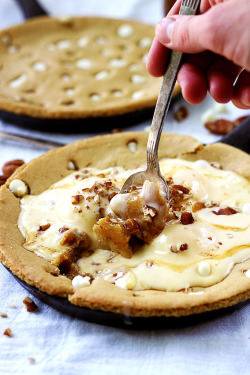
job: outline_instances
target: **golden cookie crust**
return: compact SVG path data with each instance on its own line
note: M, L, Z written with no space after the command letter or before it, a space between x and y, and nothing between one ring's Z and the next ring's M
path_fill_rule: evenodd
M20 210L19 201L8 189L9 183L14 179L18 178L24 181L29 187L31 194L39 194L57 181L72 172L68 168L68 162L72 161L80 168L91 166L102 168L118 165L128 168L133 168L145 161L145 154L148 132L132 132L103 136L82 140L61 148L46 153L40 157L20 167L0 190L0 261L22 280L48 294L66 297L73 304L99 310L116 312L134 316L179 316L202 312L232 305L245 300L250 297L250 278L245 277L244 272L250 268L250 260L237 264L226 278L218 284L202 289L206 293L194 295L182 292L166 292L150 290L142 291L131 291L122 289L104 280L97 279L88 287L76 289L72 287L71 281L64 276L59 275L59 269L48 262L25 249L22 245L25 241L16 225ZM180 157L190 161L202 159L219 162L223 168L234 171L250 180L250 156L241 151L230 146L219 143L203 147L197 140L189 136L163 133L159 151L159 157ZM136 153L132 153L128 145L133 140L137 143Z
M60 118L69 119L119 115L149 108L155 106L162 78L154 78L147 73L145 61L147 53L154 36L154 26L133 21L92 17L63 19L59 18L39 17L0 32L0 109L17 114L41 118ZM124 37L118 35L118 29L124 25L132 29L132 34ZM174 92L175 96L180 90L177 85Z

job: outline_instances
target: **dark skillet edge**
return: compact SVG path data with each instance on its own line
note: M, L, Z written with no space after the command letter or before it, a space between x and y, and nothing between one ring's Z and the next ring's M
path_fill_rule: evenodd
M250 154L250 117L249 117L233 130L228 134L222 138L219 142L227 144L235 147L249 154Z
M250 301L245 301L229 307L210 311L199 314L195 314L187 316L177 317L156 317L158 316L144 318L142 317L132 317L121 314L91 309L74 305L70 303L67 299L49 295L32 286L21 280L16 276L6 267L5 267L11 274L14 278L21 286L35 297L42 302L66 315L91 323L94 323L110 327L134 330L149 330L153 329L157 330L162 329L176 329L182 327L184 328L217 320L231 314L247 305Z
M22 11L23 14L26 19L31 18L37 16L44 15L48 15L48 14L42 6L35 0L15 0L15 1L19 6Z
M16 125L23 128L40 131L48 132L71 133L82 133L105 132L109 131L113 129L118 129L132 126L144 121L148 120L153 117L154 107L144 109L120 115L102 117L67 119L61 119L39 118L16 114L1 110L0 111L0 117L5 123Z

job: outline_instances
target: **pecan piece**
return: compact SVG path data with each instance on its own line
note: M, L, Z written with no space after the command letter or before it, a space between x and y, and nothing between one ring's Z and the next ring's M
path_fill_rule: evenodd
M184 225L192 224L194 221L193 217L191 212L182 212L180 221L182 221L180 222Z
M4 175L0 175L0 186L4 185L7 179L6 178Z
M140 229L139 225L135 219L130 218L125 221L124 226L127 230L129 230L130 233L134 233L139 231Z
M172 189L173 188L179 191L180 191L184 194L189 194L190 190L187 188L181 185L172 185Z
M237 211L230 207L226 207L228 208L223 208L218 210L218 212L214 211L211 211L216 215L232 215L237 213Z
M175 112L173 116L175 120L179 121L178 122L182 121L188 117L189 113L188 109L184 106L180 106L178 110Z
M50 228L51 224L49 223L39 226L38 231L45 231Z
M232 122L228 120L224 119L219 119L213 122L208 122L204 125L211 133L219 135L225 135L232 131L236 125Z
M4 331L4 335L10 337L14 336L13 335L12 332L10 328L8 328Z
M242 116L240 117L235 120L234 121L234 125L237 126L247 119L248 118L250 117L248 116Z
M32 299L28 297L25 297L23 301L24 304L27 311L30 312L34 312L39 309L38 308L38 307Z
M24 161L20 159L15 159L17 160L12 160L5 163L2 168L3 173L6 178L9 178L14 172L14 171L22 165L24 164Z
M188 244L186 243L184 243L180 245L180 251L184 251L188 249Z

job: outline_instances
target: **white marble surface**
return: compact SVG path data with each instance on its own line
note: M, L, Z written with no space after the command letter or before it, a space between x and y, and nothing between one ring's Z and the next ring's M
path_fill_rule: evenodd
M40 309L38 313L27 313L23 306L22 300L28 294L0 264L0 312L8 313L8 318L0 318L0 375L15 374L56 374L60 375L83 374L121 375L126 374L146 375L157 374L210 374L225 375L238 373L243 375L248 373L250 349L249 329L250 323L250 305L246 304L220 312L206 320L198 316L195 323L183 325L181 323L175 327L164 327L158 330L133 331L107 327L74 319L56 311L37 300L36 301ZM131 18L155 24L162 15L162 1L146 0L100 1L66 0L62 1L42 0L41 2L51 14L97 14L107 16ZM209 108L215 106L213 101L209 96L204 103L198 106L188 106L191 115L184 121L180 123L173 120L173 113L182 103L182 99L177 101L168 115L164 128L165 131L190 134L196 137L203 143L215 142L219 138L208 133L201 122L201 116ZM37 149L24 144L10 143L0 139L0 166L7 160L20 158L28 161L44 152L44 149ZM13 0L0 0L0 27L4 28L22 21L21 13ZM50 134L32 131L33 136L67 143L90 135L84 134L76 135ZM19 128L13 125L0 122L0 129L16 134L31 135L31 131ZM234 119L246 113L244 111L236 110L229 102L227 112L223 117ZM141 124L123 130L141 130L150 125L150 119ZM11 339L2 334L7 327L12 329L14 335ZM35 358L36 364L29 363L28 357ZM17 309L9 309L14 304Z

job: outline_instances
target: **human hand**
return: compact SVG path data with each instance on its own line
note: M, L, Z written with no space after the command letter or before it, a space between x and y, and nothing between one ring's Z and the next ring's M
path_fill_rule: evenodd
M169 48L186 53L177 78L182 90L183 97L191 104L198 104L204 100L208 91L217 102L225 103L231 100L237 108L250 109L250 24L249 20L250 8L250 0L201 0L200 14L195 16L178 15L181 0L178 0L166 17L160 21L156 27L156 37L153 42L147 60L147 68L150 74L157 77L164 74Z

